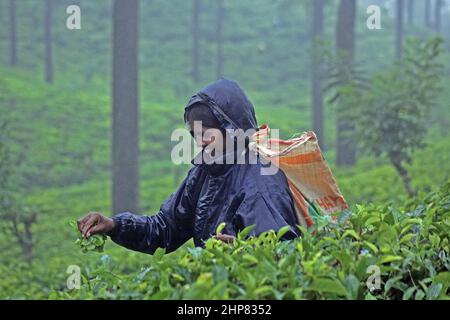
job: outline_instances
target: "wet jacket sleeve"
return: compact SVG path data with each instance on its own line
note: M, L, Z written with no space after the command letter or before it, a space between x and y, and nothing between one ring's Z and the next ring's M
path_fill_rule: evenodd
M150 216L144 216L133 214L129 212L120 213L112 217L116 226L109 235L114 242L129 249L146 253L153 254L157 248L165 248L167 253L175 250L193 236L194 208L193 204L195 195L194 186L195 177L193 177L191 169L177 191L164 201L156 215Z
M297 222L293 205L292 198L287 194L279 192L267 192L263 193L259 192L250 197L246 197L236 212L233 221L233 223L236 233L250 225L255 225L255 227L249 235L256 236L268 230L272 230L277 231L283 227L289 225L291 226L290 230L283 237L285 240L294 238L298 236L298 230L296 226Z

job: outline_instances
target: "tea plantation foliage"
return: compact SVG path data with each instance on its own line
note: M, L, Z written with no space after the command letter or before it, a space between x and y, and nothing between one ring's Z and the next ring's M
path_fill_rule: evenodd
M361 157L355 167L345 169L333 167L333 149L324 152L352 212L347 222L338 226L320 226L319 230L310 230L296 241L277 243L275 234L267 234L258 239L241 239L230 247L210 239L205 249L194 248L191 241L175 252L166 255L160 250L154 256L133 252L106 241L103 253L95 252L82 253L81 247L103 247L103 239L75 244L77 236L68 223L90 211L99 211L110 215L109 154L108 132L110 102L107 97L88 90L70 96L60 87L52 88L29 80L33 76L2 69L0 105L5 106L10 125L10 140L17 142L12 149L13 160L17 157L14 180L26 211L37 212L37 222L32 225L33 243L32 260L28 263L21 258L21 251L16 239L8 233L0 232L0 299L88 299L222 298L329 299L403 299L448 298L449 271L448 250L449 222L450 138L436 126L431 126L426 148L415 153L413 162L408 165L414 187L420 193L412 199L407 198L400 179L386 160ZM142 214L155 213L160 204L178 185L187 168L173 166L168 155L171 145L169 139L171 130L178 125L183 101L167 98L164 102L152 103L143 101L141 126ZM292 132L308 128L307 118L301 109L285 108L272 112L270 105L257 105L258 120L280 129L282 136L287 138ZM76 266L81 272L81 289L70 290L66 284ZM372 265L380 267L380 290L369 291L366 281L376 285L374 276L377 271ZM160 115L161 121L151 122L154 113ZM14 99L22 92L27 92L26 98ZM11 108L10 100L18 107Z
M42 79L42 49L43 27L42 4L38 1L16 1L21 16L18 32L19 67L11 68L0 62L0 124L8 124L0 143L7 143L13 170L7 170L14 188L0 188L0 197L13 192L20 203L18 214L36 213L31 227L30 260L23 259L17 239L8 231L4 220L0 221L0 299L147 299L170 298L207 299L213 298L248 299L449 299L450 163L449 112L450 90L441 91L427 119L428 132L426 148L415 151L412 163L406 165L418 196L408 198L398 175L386 159L361 156L353 168L334 168L336 109L327 105L325 121L325 156L347 201L351 206L351 214L339 216L337 225L324 222L315 229L302 231L303 235L294 241L277 242L283 231L266 233L257 238L247 238L244 231L237 241L228 246L211 238L203 249L194 247L191 240L173 253L166 254L160 249L152 256L127 250L99 236L87 241L80 238L68 224L91 210L110 215L110 154L111 101L110 94L111 7L109 1L84 1L83 32L68 32L57 14L54 18L55 56L55 83L47 86ZM188 166L174 166L170 159L171 131L182 126L183 108L189 96L201 86L215 78L215 57L216 43L207 26L213 26L216 8L213 1L202 1L206 14L202 15L201 85L190 81L191 50L189 0L155 1L141 1L142 21L140 43L140 133L141 213L151 215L184 178ZM309 87L309 21L304 19L308 7L289 1L251 0L225 3L228 14L223 45L228 54L224 67L228 76L238 79L254 102L258 121L279 129L282 139L311 128L311 105ZM393 47L386 37L393 37L395 22L388 18L381 32L368 31L364 23L358 26L357 59L370 76L390 67L394 58ZM329 4L330 23L326 24L324 32L328 39L334 38L337 1ZM0 23L7 25L7 13L8 1L0 1ZM80 270L80 289L69 289L73 276L76 270ZM55 3L55 12L62 12L74 1L62 0ZM7 41L0 41L0 56L5 58L9 49ZM447 51L442 57L448 81L450 55ZM0 28L0 40L7 39L8 28ZM366 10L359 10L360 21L365 21ZM328 40L324 48L332 48Z
M76 94L67 100L62 89L28 82L29 74L15 74L4 68L0 82L5 90L0 98L2 105L8 106L13 96L20 96L20 92L27 92L27 96L14 101L19 107L6 109L10 124L12 141L20 142L11 151L21 159L15 167L19 195L27 210L37 212L37 221L31 228L33 235L33 258L30 263L24 262L16 239L2 230L0 234L0 299L113 299L200 298L349 299L403 299L448 298L449 270L448 252L449 220L450 138L433 125L426 148L415 153L413 162L408 167L412 177L412 184L419 194L411 200L407 198L400 179L386 160L361 157L356 166L346 169L333 167L333 149L324 153L352 210L347 222L337 226L320 226L318 230L310 230L294 242L275 242L276 235L269 233L258 239L241 239L230 247L210 239L205 249L194 248L191 241L175 252L166 255L160 250L154 256L133 252L106 241L103 253L93 252L83 253L80 247L103 247L103 239L75 244L78 237L68 223L90 211L98 211L110 214L109 156L108 130L109 98L89 90ZM186 168L173 166L168 155L170 131L179 123L181 99L167 100L159 103L142 102L141 184L142 214L151 214L157 211L160 204L178 185ZM307 127L307 118L301 110L285 108L272 112L268 105L257 105L258 120L279 128L283 137ZM81 272L81 289L70 290L66 284L76 266ZM372 265L380 267L380 290L369 291L366 281L376 285L375 270ZM25 148L16 148L27 141L36 141ZM155 113L160 115L161 121L151 122Z
M64 290L51 292L49 298L154 299L170 298L181 299L331 299L449 299L450 269L449 243L450 229L450 183L446 183L439 191L428 194L422 201L407 203L403 209L387 206L371 205L363 206L357 205L355 211L339 215L337 224L325 221L313 229L301 229L303 236L293 241L277 241L288 230L282 229L277 232L269 231L257 237L245 237L252 227L245 228L233 244L225 244L213 238L206 242L205 248L186 248L165 256L163 249L158 249L139 272L115 273L109 255L102 255L95 268L83 270L82 287L78 290ZM380 279L378 287L375 278L379 273Z

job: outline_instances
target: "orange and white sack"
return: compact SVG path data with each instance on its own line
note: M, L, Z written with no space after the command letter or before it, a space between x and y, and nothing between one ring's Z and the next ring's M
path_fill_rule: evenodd
M322 217L344 211L348 206L337 185L332 173L325 160L320 149L315 133L311 131L304 133L299 137L286 140L274 139L269 138L270 128L266 125L262 125L259 130L253 136L250 144L250 148L257 152L262 157L275 165L284 172L288 180L289 187L295 203L296 214L301 225L305 227L309 227L313 225Z

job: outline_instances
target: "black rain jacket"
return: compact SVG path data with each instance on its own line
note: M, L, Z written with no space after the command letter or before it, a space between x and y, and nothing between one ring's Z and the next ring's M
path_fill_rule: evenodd
M291 239L298 236L297 220L291 195L284 173L280 170L274 175L261 175L262 163L258 160L256 164L194 164L177 190L163 202L158 213L152 216L141 216L126 212L112 216L116 226L110 235L111 239L118 244L130 249L152 254L157 248L165 248L167 252L174 251L192 237L196 246L203 246L205 240L214 235L217 227L221 222L227 223L222 233L234 236L246 226L256 225L250 235L256 235L271 229L276 231L285 226L291 226L290 230L285 234L284 239ZM196 103L201 103L210 107L224 129L258 129L253 106L236 81L222 78L201 90L190 99L185 109L185 118L187 109Z

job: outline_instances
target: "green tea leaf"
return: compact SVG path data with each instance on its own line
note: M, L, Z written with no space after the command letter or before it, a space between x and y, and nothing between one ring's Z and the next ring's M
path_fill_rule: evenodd
M311 285L307 288L304 289L307 290L312 290L325 293L333 293L340 296L344 296L348 294L346 289L338 280L334 279L322 278L317 278L319 279L314 279Z
M225 228L226 224L227 223L223 222L221 223L220 223L216 229L216 234L220 234L223 229Z
M288 225L286 226L285 226L278 230L277 235L277 240L280 240L289 230L290 232L290 226Z
M382 256L378 261L379 264L382 264L392 262L399 261L403 260L403 257L399 256L389 255L384 255L386 256Z
M256 225L254 224L249 226L248 226L243 229L243 230L238 233L238 239L244 239L249 233L250 235L250 232L254 229Z

